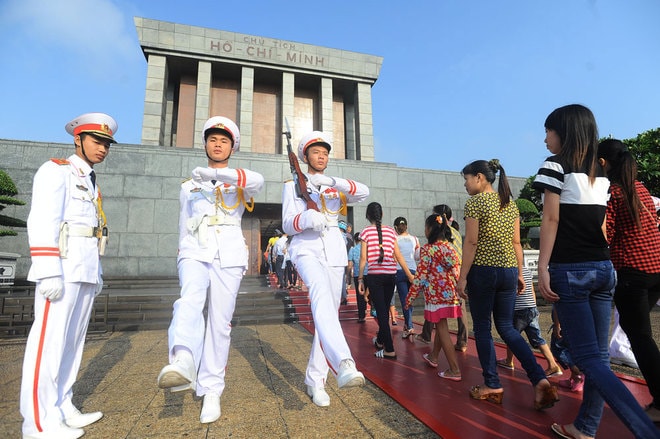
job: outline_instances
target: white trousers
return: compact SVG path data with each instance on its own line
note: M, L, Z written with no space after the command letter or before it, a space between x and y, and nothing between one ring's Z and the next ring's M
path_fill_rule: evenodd
M306 372L305 383L313 387L324 387L329 369L336 376L341 361L345 359L352 359L351 353L343 333L338 314L341 299L342 287L342 280L345 270L344 266L334 267L328 266L326 262L313 256L299 256L294 263L299 275L308 288L315 329L310 355Z
M178 268L181 287L180 298L174 303L172 320L168 331L169 353L170 362L173 361L176 350L183 348L191 352L198 372L197 385L197 395L202 396L211 392L221 395L225 386L225 371L229 353L231 326L238 291L244 272L244 267L221 268L218 260L208 263L190 259L182 259L178 264ZM204 321L203 310L208 299L207 322Z
M80 367L85 339L96 290L95 284L65 282L62 296L57 300L51 302L39 293L35 293L34 321L27 340L23 365L20 398L20 412L24 419L22 428L23 434L32 434L51 430L58 427L67 415L71 415L74 411L72 400L72 389Z

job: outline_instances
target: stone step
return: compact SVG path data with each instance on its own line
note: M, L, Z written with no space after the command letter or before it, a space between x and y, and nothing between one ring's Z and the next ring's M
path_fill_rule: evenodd
M161 278L141 279L118 278L105 280L102 294L96 298L90 322L89 332L109 332L119 330L166 329L171 322L173 304L179 297L180 290L177 278L165 277ZM299 321L312 321L307 290L281 290L274 287L271 276L246 276L243 280L238 294L232 325L247 325L289 323ZM0 292L0 338L19 337L27 337L33 318L34 284L28 283L19 283L13 288L3 288ZM340 308L340 319L357 319L357 311L354 292L350 291L347 304Z

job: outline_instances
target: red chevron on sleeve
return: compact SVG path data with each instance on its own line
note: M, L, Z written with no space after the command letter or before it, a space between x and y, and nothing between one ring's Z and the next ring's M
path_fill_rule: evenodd
M43 256L49 256L60 257L60 255L59 248L55 247L30 247L30 253L32 257Z
M293 224L294 229L298 232L300 232L302 231L302 227L301 229L299 223L300 222L300 218L301 214L299 214L294 217Z
M238 176L237 186L243 188L246 186L247 180L245 172L243 169L238 168L236 169Z
M347 180L349 184L350 189L349 190L349 194L354 196L357 190L357 187L354 181L350 180Z

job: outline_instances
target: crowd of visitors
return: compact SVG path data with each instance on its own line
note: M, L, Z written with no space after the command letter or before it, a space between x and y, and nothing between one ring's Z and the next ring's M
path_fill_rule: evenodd
M387 226L380 203L372 200L365 209L369 225L356 234L346 219L346 205L366 201L370 188L356 181L325 174L333 145L323 132L313 131L302 137L296 154L307 170L284 184L282 192L282 225L268 241L264 258L280 289L307 287L315 329L304 381L313 404L323 407L331 403L325 388L328 374L335 376L339 389L363 385L366 379L357 368L339 321L339 307L347 304L349 287L355 286L358 324L366 321L368 305L379 329L372 339L375 361L398 359L391 325L398 325L394 304L401 304L402 339L432 344L419 360L422 366L437 369L442 351L449 367L436 373L442 379L462 381L460 354L468 349L468 332L464 312L468 308L483 381L468 388L465 397L501 405L505 393L497 367L513 371L515 356L533 386L533 409L544 410L559 402L557 388L547 378L571 373L556 384L582 395L582 403L573 420L549 426L558 437L573 439L595 438L606 402L636 438L660 438L655 422L660 422L660 353L652 332L651 311L660 299L660 222L657 202L637 177L637 163L623 142L612 138L599 142L595 117L587 107L575 104L554 109L545 120L545 142L551 154L541 165L531 186L541 194L543 206L538 267L538 292L552 307L553 326L549 345L542 335L531 273L524 265L520 233L520 216L503 166L497 159L472 161L461 170L468 198L463 208L465 225L464 238L448 204L435 205L423 225L426 244L408 232L408 219L400 216ZM74 136L75 153L69 158L46 163L35 176L35 194L28 225L33 264L28 278L36 283L35 314L41 316L32 328L26 349L21 396L24 437L81 437L84 427L102 418L102 412L83 414L72 403L72 388L80 363L90 309L103 284L98 255L103 255L107 227L93 165L104 161L117 125L109 115L93 113L76 118L65 129ZM215 115L202 128L207 165L193 169L190 178L181 184L178 267L181 288L168 332L168 361L156 379L159 387L173 391L194 391L203 401L199 422L206 424L220 419L233 311L249 256L240 225L243 213L254 209L253 197L261 191L265 179L257 172L228 166L231 156L240 146L240 131L232 120ZM639 368L647 383L651 402L643 408L610 368L610 350L615 344L630 348L628 363ZM412 306L419 296L424 298L422 333L416 334ZM506 358L496 358L492 325L508 348ZM451 340L448 319L457 319L456 343ZM618 315L613 338L609 338L613 304ZM545 371L531 349L538 349L548 362ZM65 261L81 258L82 275ZM45 326L49 308L62 311ZM50 346L44 357L41 350L45 342ZM69 202L68 196L90 203Z

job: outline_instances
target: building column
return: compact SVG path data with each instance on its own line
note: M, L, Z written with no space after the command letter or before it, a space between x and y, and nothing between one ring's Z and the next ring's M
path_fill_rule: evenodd
M321 102L320 109L320 125L319 129L323 132L329 134L333 137L332 141L335 142L334 135L333 99L333 83L331 78L323 77L321 78L320 101ZM335 157L334 148L330 152L330 157Z
M193 148L204 148L202 132L205 122L209 119L212 66L210 62L202 61L198 61L198 68L196 94L195 109L195 127L193 135Z
M239 111L239 121L236 121L240 128L241 139L240 144L240 149L249 153L252 149L253 110L254 88L254 68L242 66L241 75L241 85Z
M295 77L294 73L282 72L282 107L281 111L282 117L281 125L286 130L285 118L289 122L291 131L294 131L294 117L295 87ZM286 144L283 143L281 149L281 153L285 155L287 154ZM292 148L294 148L295 142L292 138ZM286 142L286 141L282 135L282 142Z
M358 141L357 148L357 159L364 161L375 161L374 149L373 128L371 85L366 83L358 83L357 90L357 137Z
M164 145L165 102L165 93L167 85L167 64L166 57L157 55L150 54L148 58L146 88L145 93L141 143L144 145Z

